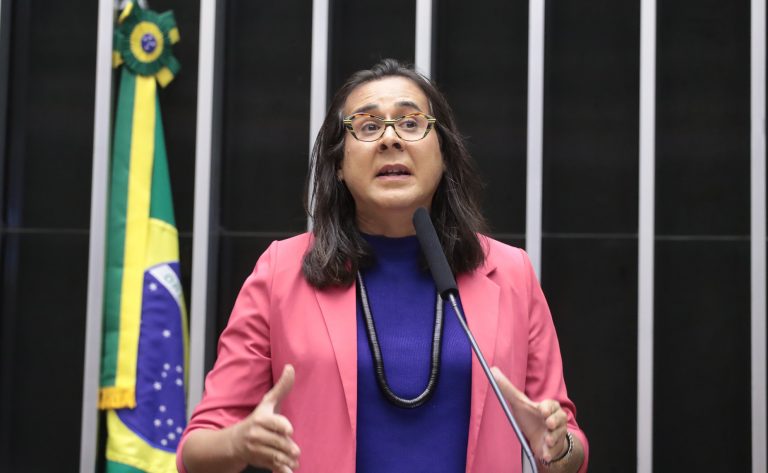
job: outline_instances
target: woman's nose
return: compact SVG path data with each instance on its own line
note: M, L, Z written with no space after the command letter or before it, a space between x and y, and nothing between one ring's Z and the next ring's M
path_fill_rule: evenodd
M398 150L402 150L403 146L401 138L397 134L393 124L387 124L385 127L384 133L379 141L379 150L384 151L391 147Z

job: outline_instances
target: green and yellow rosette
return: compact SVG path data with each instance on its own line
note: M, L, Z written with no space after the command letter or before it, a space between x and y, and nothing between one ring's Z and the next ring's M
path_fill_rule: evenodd
M128 2L119 17L117 26L114 31L113 48L113 67L123 65L136 75L150 77L154 76L159 84L164 87L171 82L180 69L180 63L172 54L170 46L179 41L179 35L174 16L172 11L161 13L142 9L136 6L132 2Z

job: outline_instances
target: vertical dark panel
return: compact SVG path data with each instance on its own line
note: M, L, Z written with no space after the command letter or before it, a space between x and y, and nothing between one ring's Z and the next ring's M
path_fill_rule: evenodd
M750 3L746 0L723 3L710 0L660 3L658 12L656 194L655 368L654 392L654 469L702 471L747 471L750 466L750 372L749 325L750 318L749 259L749 104ZM707 455L681 458L680 451L707 451ZM692 437L689 432L707 432Z
M619 472L632 471L631 463L636 454L637 330L637 240L633 238L563 238L552 237L543 239L543 289L548 298L559 339L568 391L578 410L577 419L589 438L591 451L589 466L591 472Z
M80 421L81 417L87 272L88 238L85 231L69 233L10 234L5 236L5 249L14 254L4 256L2 317L13 317L13 333L10 353L3 347L4 365L3 381L4 401L10 402L1 422L4 442L0 470L11 472L77 471L79 462ZM13 366L6 366L5 361L12 362ZM45 448L45 454L41 456L41 448Z
M88 228L89 216L94 90L96 9L86 2L50 5L45 1L14 2L12 27L7 149L7 199L5 213L7 224L14 226L56 228ZM72 24L83 25L73 31Z
M226 6L226 55L224 69L224 120L221 195L221 225L227 231L301 230L307 225L303 210L303 187L308 161L308 151L311 33L311 2L295 0L282 2L229 1Z
M631 471L636 452L637 347L637 268L639 73L639 1L600 0L586 5L578 3L546 2L543 194L542 225L542 283L551 305L560 340L569 392L577 404L579 419L589 438L591 447L590 471Z
M543 231L558 233L637 233L638 200L639 44L639 2L626 0L600 0L590 3L588 8L578 3L548 2L546 24L543 207Z
M750 338L749 241L717 241L663 240L656 243L656 257L654 383L654 471L749 471L751 434L749 342ZM680 455L686 451L707 452L703 455Z
M7 120L2 189L2 222L0 240L0 323L0 471L76 471L78 466L83 367L93 123L97 8L92 2L76 1L63 3L30 0L11 3L11 22L2 26L11 28L8 91Z
M656 232L662 235L674 234L689 235L738 234L749 234L749 100L750 94L749 71L750 29L749 2L745 0L729 2L686 0L659 4L658 16L657 97Z
M217 306L219 331L225 325L238 290L269 241L302 232L306 229L303 191L309 156L309 111L312 17L312 3L300 0L277 2L256 2L245 0L233 0L226 3L223 117L224 123L222 141L219 260Z
M499 237L521 239L525 232L526 146L528 15L527 2L513 2L499 1L488 2L481 7L470 2L455 0L436 1L435 30L434 78L446 95L456 114L461 131L467 138L470 151L477 162L482 178L487 183L484 209L494 235Z
M415 55L415 0L392 0L385 4L376 2L353 0L331 0L330 5L328 80L330 97L353 72L363 69L368 69L380 60L386 58L393 58L408 63L413 63Z

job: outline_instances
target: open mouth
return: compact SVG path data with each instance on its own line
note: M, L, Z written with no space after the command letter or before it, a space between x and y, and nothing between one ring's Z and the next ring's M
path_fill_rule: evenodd
M402 165L386 165L377 172L376 177L402 176L408 176L412 174L407 167Z

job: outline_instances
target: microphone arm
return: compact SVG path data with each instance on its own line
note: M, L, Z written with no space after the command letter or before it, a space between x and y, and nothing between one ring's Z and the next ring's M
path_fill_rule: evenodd
M475 339L457 302L458 288L428 213L425 208L418 208L413 217L413 222L421 248L427 260L438 291L443 300L448 299L459 321L470 342L472 349L481 365L501 406L521 445L525 455L531 467L533 473L538 473L537 463L532 452L511 411Z
M538 473L538 469L534 456L511 411L494 377L493 377L489 367L476 341L467 324L463 314L458 306L457 299L452 291L447 293L448 299L458 319L470 342L472 349L481 365L485 374L488 379L495 394L523 449L525 455L532 469L532 473Z

